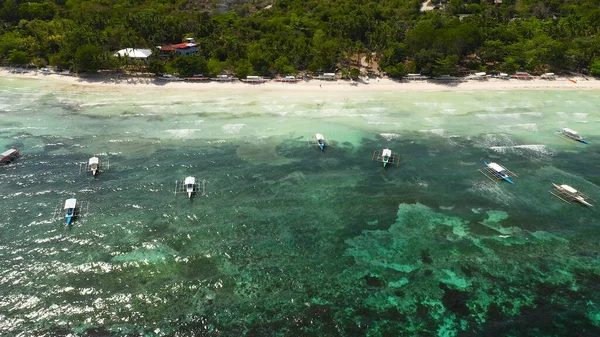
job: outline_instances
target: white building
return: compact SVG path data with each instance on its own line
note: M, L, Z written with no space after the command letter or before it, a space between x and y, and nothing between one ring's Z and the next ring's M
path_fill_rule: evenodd
M144 61L148 59L148 58L152 53L152 51L148 49L141 49L128 48L120 50L113 54L116 57L127 57L131 59Z

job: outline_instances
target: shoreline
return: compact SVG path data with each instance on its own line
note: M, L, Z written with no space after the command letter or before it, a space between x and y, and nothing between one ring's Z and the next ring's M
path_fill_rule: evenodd
M63 85L59 89L74 90L104 90L116 91L132 89L137 90L141 89L177 91L212 90L217 91L221 90L260 91L327 92L421 92L444 91L501 91L524 90L600 90L600 81L592 78L574 77L558 77L553 80L535 78L529 80L487 78L483 80L467 80L448 82L444 82L432 80L405 80L399 81L388 78L376 78L351 82L346 80L328 81L315 79L293 83L284 83L271 80L258 84L250 84L239 81L227 82L194 82L178 81L174 82L162 81L155 77L129 76L119 79L112 76L82 77L57 73L43 74L36 71L20 74L12 73L6 68L0 68L0 77L6 78L44 80L56 84Z

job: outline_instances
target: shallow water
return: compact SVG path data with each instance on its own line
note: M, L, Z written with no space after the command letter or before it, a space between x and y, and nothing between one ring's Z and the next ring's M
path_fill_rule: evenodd
M6 215L0 219L0 334L11 336L100 335L269 336L597 336L600 332L600 263L598 259L600 224L597 210L566 204L549 193L551 181L568 184L600 201L599 91L568 91L380 93L203 92L185 93L154 91L97 92L52 87L48 82L0 78L0 148L21 147L23 157L0 169L0 210ZM514 185L490 181L478 172L484 160L500 162L518 175ZM68 228L52 214L73 193L84 205L83 214ZM184 195L173 195L175 181L190 175L205 181L205 193L190 200ZM372 153L386 147L401 155L400 165L387 168L371 160ZM552 133L559 127L571 127L590 139L591 145L565 141ZM81 163L98 153L107 169L96 178L81 170ZM315 132L323 133L332 145L321 153L312 140Z

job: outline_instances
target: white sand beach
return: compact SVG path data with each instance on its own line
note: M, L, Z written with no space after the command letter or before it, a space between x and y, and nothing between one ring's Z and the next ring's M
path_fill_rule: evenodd
M404 92L451 91L499 91L522 90L600 90L600 80L589 77L569 77L559 76L551 80L534 77L528 80L489 78L481 80L442 81L428 80L406 80L398 81L387 78L362 79L358 81L339 80L335 81L328 81L315 79L291 83L284 83L271 80L264 83L256 84L245 83L238 80L230 82L190 82L182 81L172 82L160 80L155 77L139 77L131 76L116 78L108 76L99 76L89 77L57 74L59 73L44 74L36 71L25 73L11 73L8 68L0 68L0 77L11 78L22 78L43 80L49 82L59 90L92 90L109 91L133 89L175 90L179 91L208 90L288 91L303 92L327 91L338 92Z

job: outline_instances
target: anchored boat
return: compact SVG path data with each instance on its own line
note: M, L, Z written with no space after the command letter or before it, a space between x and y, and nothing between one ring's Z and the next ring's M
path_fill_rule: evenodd
M15 148L4 151L0 155L0 164L4 164L9 162L16 158L19 155L20 151L19 149L13 149Z
M186 193L190 199L196 194L199 193L202 195L205 195L205 187L206 181L201 179L201 185L196 181L195 177L189 176L182 180L176 181L175 184L174 195L177 195L179 193Z
M571 129L567 128L562 128L564 129L559 129L557 132L558 135L564 138L571 139L585 144L589 144L589 142L585 139L577 132Z
M93 176L96 176L99 170L99 158L97 157L93 157L89 159L88 165L91 171Z
M85 162L80 163L80 173L83 171L90 171L95 178L100 172L104 172L110 169L110 162L107 158L101 160L97 155L90 158L87 163Z
M514 181L510 178L514 177L518 176L501 165L493 162L488 164L485 160L484 163L486 166L484 170L478 170L483 174L491 180L504 180L514 185Z
M66 210L65 221L67 225L71 225L70 224L75 215L77 203L75 196L73 196L65 201L64 210Z
M196 189L195 186L195 178L190 176L185 178L184 182L186 190L187 193L189 198L191 198Z
M52 218L53 221L63 217L62 214L64 214L64 218L66 225L69 225L77 218L85 216L89 207L89 203L85 202L78 203L76 198L77 197L73 196L66 200L63 207L60 203L54 210Z
M573 200L589 207L593 207L593 205L589 203L586 199L590 199L588 196L578 191L572 187L568 185L562 184L564 185L559 185L552 182L552 185L555 187L554 191L548 191L552 194L565 202L570 204Z
M384 167L386 167L388 163L397 165L399 161L399 155L393 153L392 150L388 149L384 149L380 152L376 151L374 151L372 158L373 162L374 161L382 162Z
M323 135L319 133L317 133L316 136L316 140L319 147L322 151L324 151L325 143L325 139Z

